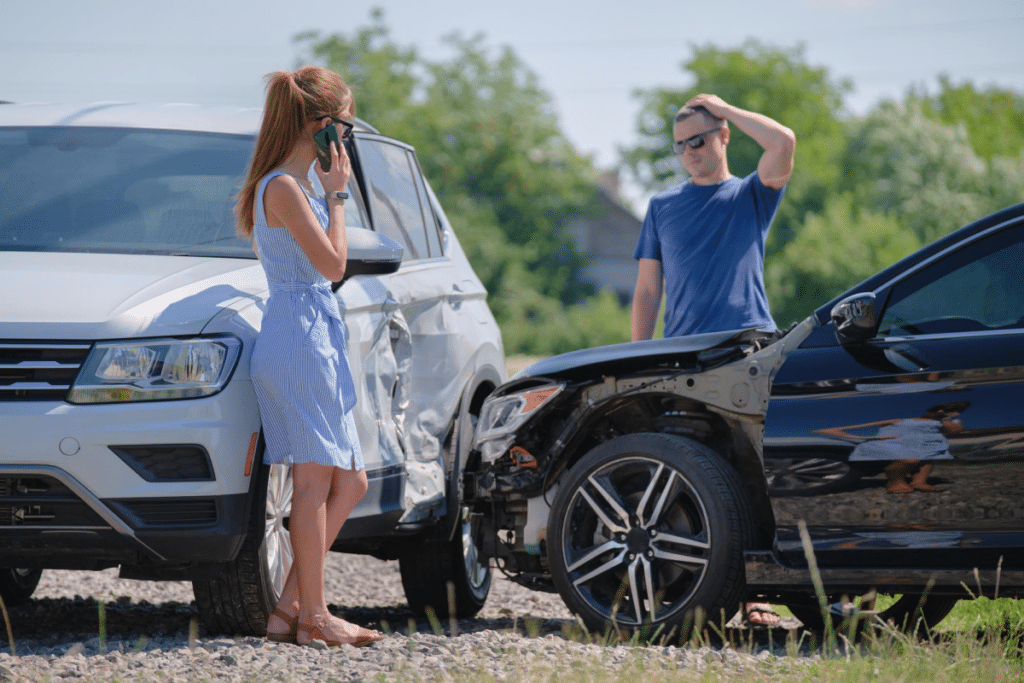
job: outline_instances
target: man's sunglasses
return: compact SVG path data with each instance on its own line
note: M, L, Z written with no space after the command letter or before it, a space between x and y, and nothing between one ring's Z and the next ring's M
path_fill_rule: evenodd
M332 116L326 116L320 118L330 118L334 124L342 126L340 137L340 139L346 139L350 137L354 128L354 124L340 118Z
M687 146L692 149L698 149L706 144L705 136L719 130L723 127L720 126L688 138L682 141L677 141L673 143L672 148L675 154L682 154L686 151Z

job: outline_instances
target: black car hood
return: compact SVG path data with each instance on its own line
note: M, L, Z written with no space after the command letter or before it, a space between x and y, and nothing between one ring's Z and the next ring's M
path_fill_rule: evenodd
M701 358L703 352L718 348L729 348L754 338L773 334L769 331L752 328L688 336L618 344L574 351L544 359L524 369L511 379L518 380L534 377L559 378L574 380L596 377L605 374L618 374L662 367L679 367L716 364L710 360L721 357L714 354L709 358Z

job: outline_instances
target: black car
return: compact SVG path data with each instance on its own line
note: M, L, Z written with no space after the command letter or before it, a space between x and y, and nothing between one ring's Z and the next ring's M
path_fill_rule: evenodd
M515 376L484 402L465 484L471 507L484 521L480 546L505 572L531 588L555 590L590 629L685 629L702 613L716 621L756 595L788 606L806 623L821 623L805 541L812 549L833 613L863 595L862 607L876 592L896 596L878 616L909 628L938 623L959 599L979 595L1016 596L1024 590L1024 214L1024 203L988 216L937 241L847 291L783 333L743 330L596 348L545 359Z

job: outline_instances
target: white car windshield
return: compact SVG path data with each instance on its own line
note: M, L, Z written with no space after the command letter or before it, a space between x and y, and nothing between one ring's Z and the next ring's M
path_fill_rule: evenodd
M186 131L88 127L24 127L0 129L0 250L162 254L254 258L250 243L235 236L235 221L232 209L254 145L251 136Z

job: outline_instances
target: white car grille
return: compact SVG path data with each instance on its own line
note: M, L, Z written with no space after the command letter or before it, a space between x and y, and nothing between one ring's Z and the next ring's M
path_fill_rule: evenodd
M0 402L43 400L62 400L77 376L80 367L91 347L90 343L74 342L9 342L0 340Z

